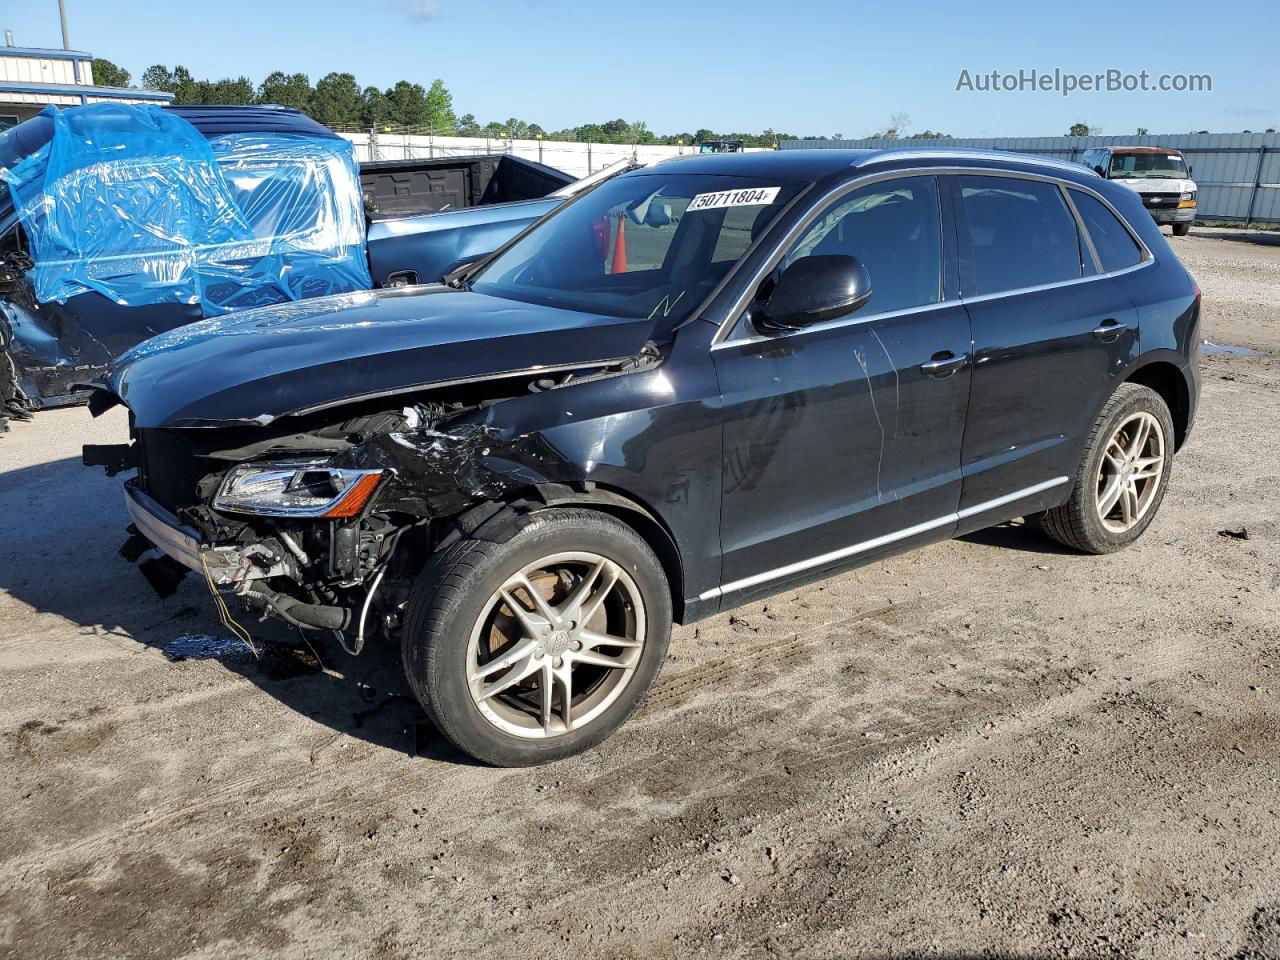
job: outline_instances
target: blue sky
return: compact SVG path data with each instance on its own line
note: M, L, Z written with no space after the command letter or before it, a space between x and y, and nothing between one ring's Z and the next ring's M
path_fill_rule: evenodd
M255 83L272 69L307 72L313 81L333 69L353 72L362 85L443 79L453 94L458 114L473 113L482 122L515 116L550 129L617 117L646 121L654 131L775 129L790 132L862 136L885 126L891 113L908 113L912 130L934 129L960 136L1058 135L1079 120L1108 133L1255 130L1280 126L1279 4L1274 2L1206 3L1154 0L1137 3L868 3L833 0L774 2L567 0L208 0L197 4L174 0L67 0L72 46L118 62L136 77L151 63L184 64L199 78L247 74ZM1205 93L956 92L961 70L977 73L1056 68L1080 74L1107 70L1211 74L1214 89ZM5 3L0 26L13 30L20 46L61 46L56 0Z

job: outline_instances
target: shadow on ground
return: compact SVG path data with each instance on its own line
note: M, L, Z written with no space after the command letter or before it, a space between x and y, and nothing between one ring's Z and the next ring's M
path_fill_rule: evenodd
M1196 233L1193 227L1193 235L1197 235L1203 238L1223 240L1267 246L1280 246L1280 231L1228 230L1215 230L1211 233Z
M1041 530L1035 521L1015 520L967 534L959 538L963 542L1046 555L1077 555L1077 552L1053 540Z

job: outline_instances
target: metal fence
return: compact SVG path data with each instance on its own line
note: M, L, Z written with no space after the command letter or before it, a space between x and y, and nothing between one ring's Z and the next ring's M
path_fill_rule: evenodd
M1192 168L1192 178L1197 182L1198 220L1251 223L1280 223L1280 133L1257 133L1023 138L816 140L782 141L780 149L819 148L973 148L1006 150L1079 162L1085 150L1103 146L1153 146L1179 149Z

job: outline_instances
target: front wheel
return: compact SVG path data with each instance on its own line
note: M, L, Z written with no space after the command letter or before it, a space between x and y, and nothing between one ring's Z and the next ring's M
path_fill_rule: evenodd
M1063 505L1046 512L1039 522L1046 533L1060 543L1086 552L1100 554L1119 550L1135 541L1151 523L1165 495L1172 465L1174 431L1170 411L1161 396L1146 386L1124 382L1099 412L1079 467L1070 500Z
M642 538L619 520L588 509L543 510L498 539L465 539L435 555L415 584L403 638L403 660L414 693L442 733L459 748L485 762L502 766L534 765L566 757L597 745L621 725L641 702L664 661L672 619L670 592L661 564Z
M1176 223L1172 225L1172 231L1174 235L1180 237L1188 235L1191 225L1190 223Z

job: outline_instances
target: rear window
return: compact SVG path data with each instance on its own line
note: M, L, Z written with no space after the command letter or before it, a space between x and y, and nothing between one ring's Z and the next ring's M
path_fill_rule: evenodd
M971 295L989 294L1073 279L1082 276L1080 241L1075 221L1056 184L1013 177L959 176L959 183L974 274Z
M1139 263L1142 258L1142 251L1127 229L1104 204L1091 195L1072 189L1071 195L1099 258L1104 272L1122 269Z

